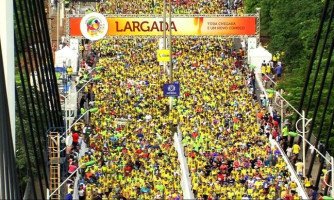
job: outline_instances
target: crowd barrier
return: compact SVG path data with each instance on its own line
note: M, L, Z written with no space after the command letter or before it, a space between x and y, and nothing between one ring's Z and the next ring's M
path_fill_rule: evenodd
M182 134L180 131L179 125L177 128L177 132L174 135L174 145L178 154L179 164L180 162L181 176L181 186L183 191L183 195L184 199L194 199L194 195L192 190L190 174L189 175L189 170L184 152L184 148L182 142Z
M309 199L301 180L298 177L296 171L295 171L293 166L290 162L287 156L283 150L280 146L275 140L271 139L271 135L269 140L272 146L276 146L279 150L284 160L291 175L291 177L292 181L296 182L298 187L297 186L297 191L299 195L300 195L302 199ZM257 66L257 68L255 71L256 84L257 84L259 90L264 93L264 94L267 100L268 99L268 95L264 87L262 82L262 78L261 73L258 73L261 71L260 66ZM273 115L273 108L270 104L267 108L271 116Z

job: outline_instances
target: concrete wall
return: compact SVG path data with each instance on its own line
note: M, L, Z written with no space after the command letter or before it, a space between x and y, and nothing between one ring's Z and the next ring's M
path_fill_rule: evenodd
M14 52L14 27L13 14L14 16L13 7L13 0L1 0L0 13L1 24L0 29L0 34L1 44L3 56L3 62L5 67L4 69L5 71L6 87L8 99L11 127L14 150L15 152L15 75Z

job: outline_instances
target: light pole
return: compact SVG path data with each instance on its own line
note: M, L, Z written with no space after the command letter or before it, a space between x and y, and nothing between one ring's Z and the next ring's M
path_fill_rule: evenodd
M261 28L260 25L261 27L260 16L261 12L261 8L257 7L259 8L256 8L257 21L256 23L257 27L256 30L257 42L257 46L260 42L260 32Z
M60 15L60 7L59 9L60 5L59 0L57 0L56 7L57 5L56 12L57 13L56 16L57 20L56 21L56 38L57 48L56 50L60 49L59 48L59 31Z
M170 54L169 52L170 62L170 70L169 68L170 74L169 72L170 77L170 81L172 84L173 80L173 71L172 56L172 32L171 25L172 19L171 21L172 16L170 15L172 15L171 8L171 0L169 0L169 48Z
M303 175L305 178L306 174L306 152L305 137L305 133L306 129L305 131L306 126L305 117L305 112L306 111L302 110L302 127L303 141L302 146L303 146L302 150L303 148L302 158L303 156ZM298 131L298 125L296 122L296 128ZM311 118L308 122L308 123L311 122Z
M172 83L173 81L173 73L172 54L172 44L171 37L172 39L171 20L171 13L172 15L171 8L171 0L169 0L169 63L169 67L167 67L167 64L164 60L164 68L167 73L169 77L169 82ZM166 51L167 47L167 38L166 33L167 29L166 24L166 0L164 0L163 3L164 3L163 6L164 7L163 12L163 22L164 26L163 33L163 47ZM173 105L173 97L170 97L169 100L169 109L171 112Z
M171 4L171 0L169 0L169 58L170 62L169 71L169 75L170 83L173 83L173 71L172 54L172 31L171 26L172 22L171 18L172 18ZM172 110L173 106L173 97L170 97L170 111Z
M276 100L278 97L281 98L281 113L284 114L283 110L282 112L284 106L284 102L289 106L301 117L296 123L296 130L303 135L297 134L301 136L303 140L302 148L303 154L302 152L303 168L303 175L305 178L306 174L306 147L305 142L309 142L305 139L306 130L306 126L313 120L311 119L307 119L305 116L305 112L303 109L302 113L300 113L278 92L276 92L276 94L275 103L277 104ZM302 129L301 131L298 127L298 125L301 120L302 120ZM283 116L282 114L282 118L283 120Z
M166 46L166 0L164 0L163 5L163 24L164 24L163 28L164 26L163 31L163 48L166 49L167 49ZM164 70L166 70L166 63L164 60Z
M286 103L289 106L298 114L300 118L296 123L296 129L298 133L296 134L302 138L303 142L303 156L302 154L303 160L303 166L304 164L303 171L303 175L305 178L306 172L305 174L306 162L306 142L311 147L324 159L331 165L332 174L331 175L331 182L332 186L331 186L326 183L325 184L330 187L332 187L331 194L332 197L334 197L334 160L332 156L331 156L330 160L325 157L327 156L324 155L315 147L305 138L305 134L309 132L309 131L305 130L308 125L312 120L313 119L307 119L305 115L305 111L303 109L302 113L301 113L286 100L280 93L276 91L275 102L278 106L279 106L276 100L278 97L282 99L281 104L283 106L282 101ZM299 125L300 121L302 121L302 129L301 131L298 127L298 123ZM277 84L274 81L270 79L275 85Z
M334 197L334 187L333 189L334 185L334 159L332 155L331 158L331 171L332 169L331 178L332 187L331 192L331 196Z
M68 109L68 108L73 106L68 106L68 102L71 101L69 100L75 98L76 99L78 93L89 83L93 80L94 80L96 79L92 78L86 82L80 89L73 93L69 93L67 96L63 96L64 98L64 102L65 118L65 129L69 129L67 128L68 124L68 120L67 122L68 118L73 114L67 113L72 109ZM77 85L79 85L79 82L78 84L74 86L76 88Z
M283 128L284 122L284 101L281 97L280 103L277 103L276 99L277 99L276 97L274 101L276 105L276 106L280 108L281 118L281 122L280 126L281 124L281 129ZM284 93L283 92L282 88L280 94ZM276 86L276 83L270 79L271 80ZM267 76L269 78L266 74L265 76Z
M305 134L309 131L306 131L306 127L312 120L313 119L308 119L307 122L305 116L305 112L306 111L302 110L302 114L301 118L297 121L295 125L298 132L302 134L303 135L298 134L302 139L303 140L302 147L303 152L302 154L304 168L303 166L303 175L305 178L306 174L306 143ZM301 120L302 120L302 131L299 130L298 125Z
M73 93L70 93L66 96L62 96L64 97L64 102L65 118L65 129L67 129L68 124L67 119L68 119L70 114L69 114L67 109L69 106L67 105L70 98L69 97L75 98L75 102L77 99L77 94L88 84L92 81L98 80L101 78L99 77L95 77L91 78L81 86L81 88L77 90L77 91ZM96 68L91 69L88 74L90 74L94 71L96 70L100 70L102 68L98 67L94 67ZM75 88L80 84L82 84L80 82L73 86Z

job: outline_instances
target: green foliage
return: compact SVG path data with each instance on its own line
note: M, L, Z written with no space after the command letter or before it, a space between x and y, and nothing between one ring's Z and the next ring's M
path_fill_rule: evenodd
M245 0L246 9L245 7L246 14L247 13L254 13L256 12L256 8L261 6L260 5L261 0Z
M23 194L29 179L28 170L28 158L31 162L32 172L34 177L38 176L37 170L40 170L41 166L36 166L36 161L41 162L42 158L41 158L39 153L37 153L37 157L35 157L33 148L37 148L37 152L39 152L38 145L33 144L33 138L37 144L38 137L37 133L36 124L38 124L40 128L42 124L40 121L34 121L31 110L34 105L36 110L38 109L37 104L33 103L37 101L37 95L42 95L42 93L38 94L33 94L33 101L27 100L30 102L27 104L25 103L23 89L21 83L24 82L27 88L28 81L24 75L22 80L19 74L18 69L16 69L15 81L17 86L18 99L15 101L19 102L22 113L22 118L20 118L18 111L18 107L16 107L15 130L16 128L16 155L17 171L19 175L19 186L21 190L21 194ZM32 130L34 134L34 138L30 134L29 123L29 117L32 121ZM29 158L27 157L27 153L24 147L24 141L27 142L28 148ZM31 112L25 112L27 107L29 107ZM42 145L45 142L43 138L39 138L42 140ZM27 135L24 139L23 134ZM41 173L42 177L45 174ZM37 177L34 181L36 182ZM21 125L21 120L23 124Z
M31 116L26 112L22 112L22 118L20 119L18 114L16 116L16 160L18 173L20 176L19 183L21 191L22 189L21 193L23 193L29 178L28 174L28 170L27 159L30 159L32 165L33 171L33 175L37 177L37 171L38 167L36 167L33 154L33 149L32 138L28 136L27 134L26 141L28 145L28 149L30 157L31 158L27 158L25 148L24 149L23 136L24 132L28 133L27 129L29 128L28 119ZM20 106L23 111L24 109L24 98L23 91L20 86L18 89L18 101L20 102ZM21 82L18 75L16 75L16 82ZM23 126L25 130L22 129L20 120L22 120L23 124ZM19 113L17 109L16 113Z
M284 64L284 74L276 89L284 89L286 98L293 106L298 107L300 102L300 98L302 94L307 69L311 55L315 45L315 41L321 18L324 7L324 1L314 0L245 0L246 12L251 13L255 13L257 8L261 8L261 36L269 37L268 44L265 44L272 53L280 52L284 52L285 56L281 60ZM319 60L320 50L323 46L325 33L327 28L330 13L328 10L327 17L327 21L325 21L318 50L316 54L316 58L308 86L308 91L305 99L304 108L305 109L310 98L310 107L307 117L312 119L316 104L319 94L320 86L323 75L326 62L328 55L328 51L332 37L325 44L326 49L320 67L319 74L316 80L314 93L311 99L310 96L310 90L315 79L315 73ZM321 116L325 108L326 98L328 94L329 90L331 76L334 72L333 62L327 75L320 103L319 110L315 119L315 128L313 132L316 135L320 129ZM321 138L324 139L328 129L331 115L334 110L334 99L332 98L326 112ZM330 147L334 153L333 137L330 140ZM330 30L334 30L334 23L332 23ZM329 6L331 9L334 2L331 2ZM334 96L333 92L330 96Z
M246 12L251 13L255 13L257 8L261 8L261 36L270 36L269 48L272 52L281 51L286 52L285 60L288 64L293 63L300 63L304 64L307 59L307 55L310 53L319 22L321 11L323 4L322 2L314 0L297 0L293 1L287 0L245 0Z

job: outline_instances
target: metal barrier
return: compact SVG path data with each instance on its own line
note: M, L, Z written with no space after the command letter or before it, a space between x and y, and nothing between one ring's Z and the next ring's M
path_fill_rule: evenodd
M270 140L270 142L276 146L279 149L282 156L286 163L289 170L290 171L292 180L296 182L298 186L297 189L299 195L304 199L309 199L309 198L303 186L302 181L298 178L297 174L289 160L287 156L283 150L280 146L276 141ZM264 93L265 97L268 99L268 95L262 83L262 80L261 73L256 73L255 76L257 85L258 85L260 90ZM267 108L272 117L273 114L273 110L272 106L268 106Z
M174 145L176 149L178 154L178 158L180 163L181 173L181 186L183 191L183 195L184 199L194 199L194 195L192 189L191 179L187 162L187 158L185 156L184 151L184 147L182 144L182 134L180 130L180 124L177 128L177 132L174 135Z
M306 130L307 126L312 119L306 119L304 110L301 114L296 108L295 108L283 97L281 93L277 92L276 91L276 96L274 102L281 110L282 120L283 122L284 111L285 113L286 107L282 104L284 103L300 116L300 119L296 122L295 127L296 125L296 131L301 133L297 135L302 138L302 158L304 167L303 168L303 172L304 178L306 175L306 168L307 166L311 166L311 161L308 159L315 153L316 153L330 165L330 170L326 172L328 173L330 171L334 171L334 163L332 160L332 156L330 156L328 152L322 153L314 144L317 139L311 132L311 136L309 142L304 135L309 134L309 130ZM333 198L334 194L334 189L333 191L332 187L334 184L334 177L331 178L331 185L327 184L325 180L322 182L320 181L319 183L321 188L330 187L331 189L331 195ZM325 167L321 166L321 162L319 163L315 161L312 165L318 167L318 170L312 170L313 176L316 171L319 171L319 168L323 168ZM273 84L277 85L277 83L272 80L269 76L265 74L265 75ZM281 104L277 103L278 98L282 99L281 100ZM306 142L310 147L311 148L307 149L306 148ZM292 138L292 141L294 141L298 138ZM300 126L299 125L302 121L302 125ZM316 175L311 177L316 177L317 175L316 173ZM302 129L301 131L299 127L303 128ZM325 179L325 175L322 177ZM333 176L334 173L332 173L332 177ZM262 85L262 80L261 83ZM265 92L265 87L264 90Z

